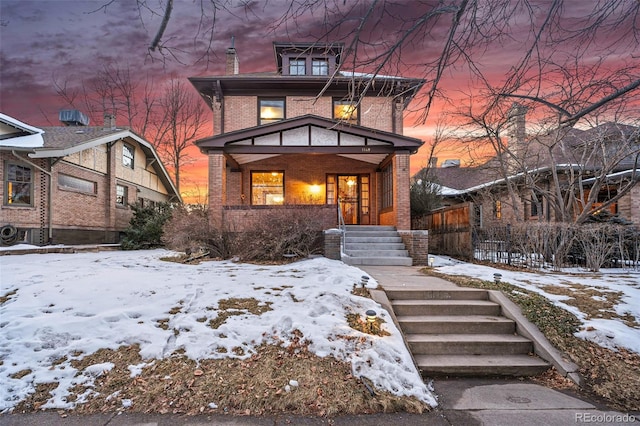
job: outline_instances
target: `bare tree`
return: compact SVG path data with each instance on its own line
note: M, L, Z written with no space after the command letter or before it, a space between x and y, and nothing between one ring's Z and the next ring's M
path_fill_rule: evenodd
M189 159L187 149L201 134L209 121L202 101L193 90L189 90L184 82L173 77L167 84L158 100L159 117L155 125L155 139L158 144L159 150L164 159L172 166L177 189L180 189L180 169Z

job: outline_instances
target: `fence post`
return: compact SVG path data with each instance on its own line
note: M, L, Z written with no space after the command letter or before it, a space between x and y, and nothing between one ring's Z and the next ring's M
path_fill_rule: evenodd
M507 224L507 239L506 243L507 247L508 265L511 265L511 255L512 251L511 242L511 224Z

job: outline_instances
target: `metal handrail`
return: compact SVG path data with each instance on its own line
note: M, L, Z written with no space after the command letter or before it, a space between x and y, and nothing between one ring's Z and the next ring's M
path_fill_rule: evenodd
M341 232L341 239L340 244L341 250L341 254L344 253L345 249L345 244L346 226L341 206L341 198L338 198L337 207L338 205L338 225Z

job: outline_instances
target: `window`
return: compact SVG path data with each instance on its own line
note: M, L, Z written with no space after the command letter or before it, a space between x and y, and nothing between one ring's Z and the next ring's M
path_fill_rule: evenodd
M305 75L306 73L306 63L304 59L291 59L289 63L289 74L292 75Z
M328 75L329 69L329 67L327 59L313 59L312 62L312 75L320 76L324 76Z
M127 204L127 187L125 186L120 185L116 185L116 205L121 206L126 206Z
M260 125L267 124L278 121L284 119L285 115L285 99L259 99L259 121Z
M96 192L96 183L94 182L72 176L63 174L58 174L58 187L65 189L73 190L86 193L95 194Z
M336 204L336 175L327 175L326 180L326 204L332 204L330 205Z
M358 111L358 107L353 103L349 101L341 100L333 100L333 118L342 121L352 124L358 124L359 116Z
M392 164L388 164L382 171L382 208L388 208L393 207L393 173Z
M496 200L493 204L493 217L496 219L500 220L502 217L501 201L500 200Z
M33 194L33 173L31 168L23 165L8 163L6 167L5 184L5 199L4 201L6 205L20 205L29 206L33 204L32 200Z
M252 205L282 205L284 202L284 173L280 171L273 171L269 172L251 172L251 195Z
M129 168L134 169L134 162L135 148L132 146L128 144L124 144L123 147L123 153L122 160L123 166Z
M543 207L542 198L541 196L537 194L533 194L531 199L530 208L530 215L531 217L542 216L543 214Z

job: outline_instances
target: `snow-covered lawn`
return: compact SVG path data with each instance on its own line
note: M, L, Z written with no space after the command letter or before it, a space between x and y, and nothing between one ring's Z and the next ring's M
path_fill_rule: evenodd
M612 349L619 347L640 353L640 277L640 271L617 269L604 269L597 273L587 272L576 269L567 270L562 273L509 271L488 266L467 263L443 256L435 256L435 270L444 274L467 276L489 281L494 281L494 273L501 273L502 281L540 294L552 301L556 305L576 315L582 321L583 326L576 336L592 341L604 347ZM595 317L582 311L575 306L567 303L571 296L551 293L554 289L564 288L568 294L580 291L583 285L599 293L592 296L595 301L602 300L609 294L622 294L612 308L617 316L611 319ZM620 317L635 317L635 327L629 326Z
M40 383L59 382L52 398L43 408L71 408L76 404L65 401L70 389L77 384L88 384L110 365L101 364L78 371L69 362L93 353L102 348L116 349L123 345L139 344L143 359L164 358L180 348L191 359L231 357L237 352L249 357L260 344L278 339L289 342L295 329L313 342L308 349L321 356L331 355L351 363L354 377L368 377L377 387L399 395L413 396L435 407L436 400L415 369L399 332L387 314L372 300L351 294L353 284L360 282L363 271L336 261L320 258L276 266L241 264L224 261L209 261L193 266L159 260L175 254L164 250L67 254L31 254L0 257L1 296L8 298L0 307L0 411L10 410ZM218 328L209 327L209 321L218 317L218 301L232 298L254 298L272 309L257 315L246 313L230 317ZM382 326L391 336L378 337L358 332L347 325L346 315L350 313L364 314L367 309L376 310L387 322ZM376 280L370 279L369 287L377 286ZM132 375L142 367L132 367Z

